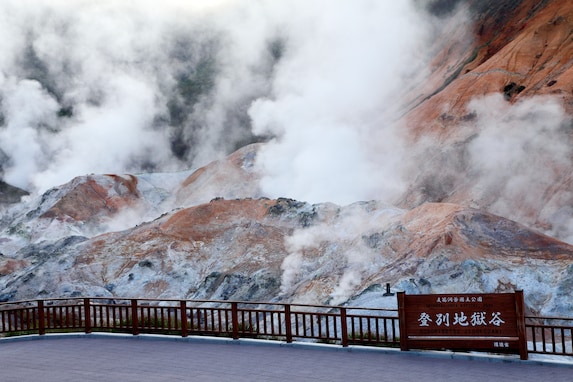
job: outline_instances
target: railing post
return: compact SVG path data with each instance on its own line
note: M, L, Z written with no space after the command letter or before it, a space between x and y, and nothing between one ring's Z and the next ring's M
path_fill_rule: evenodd
M187 315L186 308L186 301L181 299L180 304L180 310L181 330L181 336L183 337L187 337L188 335Z
M346 308L340 308L341 331L341 343L343 347L348 347L348 332L347 321Z
M232 325L232 338L235 340L239 339L239 329L238 310L238 306L237 302L232 302L231 305Z
M44 301L42 300L38 300L37 302L38 316L38 334L41 335L45 335L45 318L44 305Z
M405 292L397 292L399 324L400 338L400 347L401 351L405 351L409 350L408 347L408 340L406 319L405 308Z
M132 334L134 335L138 335L139 333L139 327L138 321L139 323L138 316L138 304L137 299L132 299L131 301L132 315L131 319L132 325Z
M90 299L88 298L84 298L84 315L85 329L85 333L88 334L92 332L91 311L90 303Z
M291 312L290 305L286 304L284 306L285 321L286 341L287 343L291 343L293 342L291 320Z
M519 344L520 360L528 360L527 336L525 324L524 296L523 290L516 290L515 293L515 298L517 321L517 329L519 340Z

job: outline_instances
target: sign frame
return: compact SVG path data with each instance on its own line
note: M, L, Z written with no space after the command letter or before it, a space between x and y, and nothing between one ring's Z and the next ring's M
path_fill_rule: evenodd
M523 290L519 290L514 293L499 293L481 294L477 293L408 295L404 292L397 292L400 334L400 347L404 352L413 349L446 349L462 351L485 351L499 353L519 354L522 360L528 359L527 344L525 328L525 316Z

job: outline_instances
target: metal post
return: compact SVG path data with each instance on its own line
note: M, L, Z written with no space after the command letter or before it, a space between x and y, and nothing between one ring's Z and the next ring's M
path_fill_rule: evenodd
M390 283L386 283L386 292L382 295L385 297L392 296L395 294L391 292Z

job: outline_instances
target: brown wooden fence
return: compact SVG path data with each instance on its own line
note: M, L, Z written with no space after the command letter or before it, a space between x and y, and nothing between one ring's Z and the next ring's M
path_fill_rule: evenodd
M400 335L398 310L370 308L230 301L81 298L51 299L0 303L0 336L9 336L66 332L104 332L137 334L150 333L182 336L197 335L227 337L235 339L244 338L255 338L290 342L297 341L309 341L336 344L343 346L354 345L400 347ZM528 353L573 356L573 318L527 316L525 323Z
M526 332L528 340L528 353L573 356L573 319L560 317L538 317L526 316Z
M399 346L399 324L396 310L352 307L342 307L231 301L123 299L85 298L70 298L13 302L0 304L0 335L9 336L28 334L40 334L64 332L106 332L139 334L148 333L179 335L185 337L189 335L201 335L230 337L234 339L245 338L256 338L278 340L289 342L300 340L315 341L343 345L358 344L374 346Z

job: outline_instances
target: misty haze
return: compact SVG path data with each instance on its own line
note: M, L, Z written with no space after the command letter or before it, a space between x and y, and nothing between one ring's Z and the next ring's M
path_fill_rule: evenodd
M486 0L272 0L166 1L1 0L0 11L0 301L73 296L136 297L268 301L391 307L396 301L382 297L384 285L409 293L487 293L523 290L528 311L573 316L570 288L573 284L573 127L572 3L562 0L540 1Z

